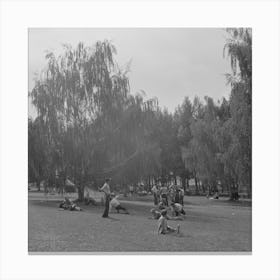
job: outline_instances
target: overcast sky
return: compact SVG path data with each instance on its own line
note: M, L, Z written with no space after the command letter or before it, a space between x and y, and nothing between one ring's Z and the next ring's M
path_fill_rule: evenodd
M162 28L111 28L102 29L98 28L76 29L37 29L29 29L29 91L34 85L34 73L39 72L46 64L45 51L50 50L58 54L62 51L62 43L69 43L75 47L81 41L88 45L93 45L97 40L110 39L116 47L118 53L116 57L119 65L124 65L132 60L129 75L132 95L144 89L148 97L158 97L160 106L167 107L169 111L173 111L183 100L186 95L193 99L196 95L202 98L207 95L217 100L224 96L228 98L230 89L226 85L224 74L230 72L229 60L223 57L223 51L226 35L224 30L209 28ZM32 115L32 107L29 113Z

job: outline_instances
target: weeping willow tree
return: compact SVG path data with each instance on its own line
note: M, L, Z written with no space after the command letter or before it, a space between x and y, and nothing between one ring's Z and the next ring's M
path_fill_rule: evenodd
M125 73L121 72L114 58L116 51L115 47L108 41L98 42L93 47L87 47L82 43L78 43L77 49L65 44L63 53L57 57L51 52L46 55L47 67L43 70L30 95L33 103L37 109L38 116L44 123L48 146L51 153L48 155L51 159L48 167L51 179L58 171L67 176L71 176L79 187L79 197L83 200L83 189L91 168L95 166L95 170L102 170L108 160L108 154L106 150L111 143L112 135L125 106L129 89L129 81Z
M230 175L234 192L237 192L241 184L247 186L248 193L251 194L251 161L252 157L251 153L252 137L252 57L252 30L249 28L231 28L227 30L229 36L224 48L224 55L227 55L230 59L231 63L232 73L227 75L228 82L231 86L231 93L229 102L231 118L225 123L226 129L229 133L230 138L229 143L229 147L223 156L225 167Z
M151 123L155 124L158 107L157 99L151 99L145 102L143 95L139 94L135 96L129 94L130 89L127 70L121 71L114 58L116 51L115 47L108 41L98 42L93 47L86 47L80 42L76 48L64 44L63 53L57 57L51 52L46 55L47 64L36 83L30 95L37 110L38 117L43 125L47 145L46 166L49 184L55 184L58 172L63 179L60 183L62 187L67 177L71 178L78 187L79 199L83 201L84 188L87 183L94 181L99 184L108 176L114 176L115 182L122 183L136 182L155 172L158 163L157 159L159 152L153 139Z

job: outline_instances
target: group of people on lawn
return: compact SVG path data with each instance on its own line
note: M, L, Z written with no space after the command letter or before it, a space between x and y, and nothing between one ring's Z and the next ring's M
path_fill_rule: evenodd
M173 232L179 233L180 225L177 225L176 229L171 227L167 225L167 220L182 220L182 215L186 214L183 207L183 201L184 193L182 189L178 186L172 185L168 187L164 184L160 189L156 184L152 189L154 197L154 203L157 208L150 209L152 214L153 214L153 218L158 220L158 230L157 230L159 234L167 234ZM118 200L117 201L118 195L112 198L109 185L110 179L106 179L104 185L98 190L104 192L105 196L105 208L102 217L108 217L110 206L115 208L118 212L122 210L128 213L126 209L122 206ZM168 209L171 209L172 217L167 214ZM169 199L170 201L170 207L169 204Z
M154 197L154 203L157 208L153 208L151 211L154 219L158 220L158 234L165 234L173 232L179 233L179 224L176 229L172 228L167 225L167 220L182 220L182 215L186 214L183 207L182 189L177 186L170 186L168 189L165 185L160 188L155 185L152 190ZM98 190L104 193L105 199L105 206L104 211L102 217L105 218L109 217L109 212L112 207L118 212L122 210L125 214L129 214L126 208L122 206L118 199L119 196L117 196L113 193L111 193L109 183L111 179L107 178L103 186ZM66 196L64 200L59 206L59 207L65 210L76 211L81 211L83 210L68 198ZM167 213L170 208L172 215L170 217Z
M179 203L184 206L184 190L178 185L176 185L172 184L168 186L164 183L161 187L155 184L152 188L151 190L154 198L154 205L158 205L161 202L168 207L169 203L175 202L173 203Z
M158 220L158 233L161 234L165 234L175 232L179 233L179 229L180 227L178 224L176 229L171 227L167 225L167 220L183 220L186 213L183 207L180 203L176 203L173 200L168 207L161 202L159 203L156 208L152 208L150 211L152 215L152 219L154 219ZM168 215L168 210L170 210L172 215Z

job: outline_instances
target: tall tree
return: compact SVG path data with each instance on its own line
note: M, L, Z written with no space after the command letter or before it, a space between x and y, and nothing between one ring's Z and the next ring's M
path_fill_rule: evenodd
M252 30L249 28L244 28L232 29L227 29L229 36L224 48L224 54L227 54L231 58L232 74L227 74L227 79L231 86L230 107L231 118L228 120L229 124L226 124L230 129L231 140L229 146L229 150L235 152L228 155L230 156L235 155L231 158L233 162L232 171L236 176L232 185L236 192L240 185L245 185L249 194L251 194L251 160L252 156L251 151L252 137L251 133L252 127ZM226 167L230 168L228 163Z
M75 50L71 46L65 45L63 54L57 57L52 53L48 53L46 57L48 61L47 68L43 72L39 81L38 79L31 93L32 100L38 111L38 115L44 122L47 129L48 137L48 143L52 150L56 155L59 161L51 163L52 173L58 169L64 173L69 171L75 182L79 187L79 197L83 200L83 190L90 166L96 159L101 170L106 164L108 153L104 153L103 158L95 157L96 146L98 151L107 149L110 150L112 143L110 140L120 116L129 88L128 79L125 74L120 71L113 57L116 52L115 47L108 41L98 42L92 47L86 47L80 42ZM71 152L71 160L69 160L69 147ZM63 141L67 141L68 145L62 145ZM66 137L69 140L62 140Z

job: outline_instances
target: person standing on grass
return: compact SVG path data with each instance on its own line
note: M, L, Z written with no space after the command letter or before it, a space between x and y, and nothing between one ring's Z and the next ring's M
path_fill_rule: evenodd
M165 206L168 206L168 189L165 183L161 188L160 191L161 200Z
M154 198L154 205L158 205L158 190L157 185L154 185L151 190L153 194Z
M171 203L172 202L174 202L175 196L175 187L172 183L169 187L168 192L169 190L169 195Z
M102 188L99 188L99 192L100 191L104 192L105 198L105 207L104 212L102 216L103 218L107 218L108 216L110 204L110 195L111 193L109 183L112 180L109 178L108 177L105 181L105 182Z
M184 206L184 197L185 193L183 188L180 187L179 190L180 188L180 199L179 203L183 206Z

